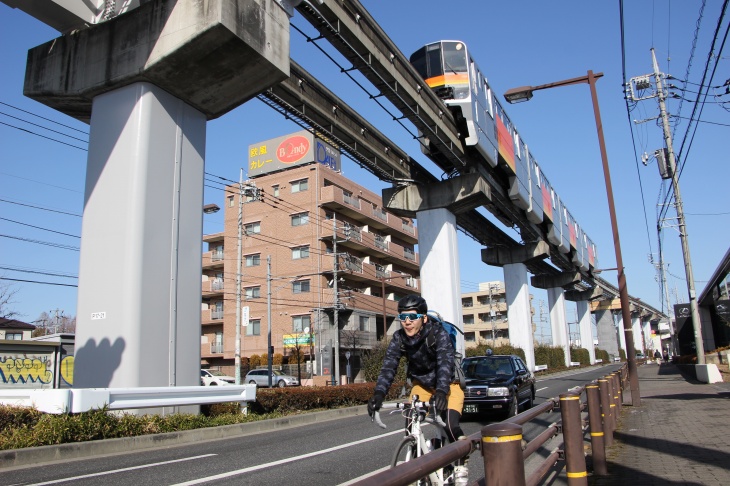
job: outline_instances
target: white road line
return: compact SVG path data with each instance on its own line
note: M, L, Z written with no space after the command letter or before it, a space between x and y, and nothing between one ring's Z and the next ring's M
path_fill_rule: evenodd
M175 463L176 463L215 456L218 454L207 454L203 455L161 462L113 470L97 473L78 476L31 484L26 486L37 486L67 482L86 478L97 477L129 471L142 469Z
M550 387L542 387L544 388L537 389L536 392L538 392L546 389Z
M320 455L380 439L392 435L399 434L403 434L403 428L398 428L397 430L384 434L341 445L326 449L305 454L268 463L232 471L185 482L176 484L172 486L183 486L194 485L231 477L263 469Z

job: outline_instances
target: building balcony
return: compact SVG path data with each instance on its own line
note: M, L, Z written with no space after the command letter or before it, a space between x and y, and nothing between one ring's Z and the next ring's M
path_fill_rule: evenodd
M462 312L468 314L472 314L489 313L491 309L496 312L507 313L507 302L499 302L495 300L491 304L487 303L475 302L470 306L462 306Z
M224 265L224 255L223 251L209 251L203 253L202 260L202 265L203 269L216 269L218 268L223 269Z
M210 297L222 296L224 292L224 287L225 287L223 279L211 279L202 282L202 291L203 297L211 298Z
M203 325L222 324L223 322L224 313L223 310L215 309L209 309L201 311L201 324Z
M357 196L346 194L342 189L335 186L321 187L320 198L320 203L323 208L330 209L371 227L390 233L397 234L398 238L408 243L416 244L418 240L417 229L410 223L405 223L402 218L386 211L380 207L376 207L371 203L361 199Z
M420 259L418 253L409 248L406 248L383 237L367 231L358 226L347 224L338 225L337 237L339 246L353 249L388 262L396 263L398 265L417 271L420 267ZM327 234L321 238L325 240L330 240L335 236Z

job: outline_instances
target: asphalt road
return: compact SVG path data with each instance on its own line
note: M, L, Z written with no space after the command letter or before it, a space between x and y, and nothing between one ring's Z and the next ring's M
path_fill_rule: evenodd
M103 484L131 486L154 485L189 485L211 483L222 485L314 484L324 486L348 483L386 467L403 433L403 419L399 415L381 416L388 428L384 430L372 423L366 414L303 426L219 440L76 460L2 469L1 485L84 484ZM616 364L582 371L568 372L538 380L536 390L536 404L565 392L572 387L585 384L616 369ZM523 435L528 442L546 426L559 418L542 415L535 423L525 424ZM490 421L488 417L466 417L461 426L467 435L475 434ZM469 463L470 481L483 477L483 465L479 453L474 453Z

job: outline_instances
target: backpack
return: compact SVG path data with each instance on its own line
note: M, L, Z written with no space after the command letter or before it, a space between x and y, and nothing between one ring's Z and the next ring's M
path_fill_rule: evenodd
M454 366L454 383L458 382L462 390L466 390L464 372L462 366L463 358L462 354L456 351L457 347L457 333L463 334L463 332L454 324L444 320L438 312L430 310L426 313L434 323L440 323L442 327L446 330L450 338L455 351ZM436 339L432 332L430 332L426 339L428 349L432 351L434 358L436 353L435 346Z
M454 348L454 378L453 383L458 383L462 390L466 389L464 372L462 366L463 356L456 349L457 333L464 334L458 327L451 323L442 319L441 315L437 311L429 310L427 314L434 324L440 324L448 333ZM426 337L427 348L431 354L432 358L436 358L436 338L433 333L433 326ZM410 386L410 379L408 376L407 364L406 366L407 381ZM401 392L401 396L405 396L405 385ZM403 346L401 351L404 351Z

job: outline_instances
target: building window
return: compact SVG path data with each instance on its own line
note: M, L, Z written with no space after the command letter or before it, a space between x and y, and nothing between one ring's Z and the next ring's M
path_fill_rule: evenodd
M301 293L306 293L310 292L310 281L308 280L303 280L299 281L296 281L292 283L292 292L296 294Z
M309 258L309 255L310 249L308 245L307 246L303 246L294 248L292 250L292 259L296 260L297 259Z
M6 340L22 340L22 332L6 332L5 337Z
M247 224L244 226L246 235L250 235L257 234L261 233L261 223L259 222L254 222L256 223L251 223Z
M272 185L272 190L273 196L278 198L279 196L279 185Z
M245 266L248 267L259 266L260 264L260 254L254 254L250 255L246 255L245 258Z
M260 335L260 326L261 322L260 319L250 319L247 327L245 332L246 336L256 336Z
M463 318L463 323L466 325L470 324L474 324L474 316L472 315L464 315Z
M330 211L325 211L325 218L326 220L330 220L334 219L334 213Z
M303 180L299 180L291 182L291 192L294 193L305 191L308 189L308 179L301 179Z
M226 199L228 199L228 205L229 207L233 207L234 205L234 196L230 196Z
M369 327L370 321L370 317L368 316L359 316L359 331L369 331L370 325Z
M308 212L302 212L304 213L299 213L291 216L291 225L294 226L298 226L308 224Z
M476 341L475 334L474 332L465 332L464 334L464 338L465 342L474 342Z
M309 328L311 329L310 325L311 321L309 315L304 315L302 316L292 316L292 326L293 332L297 333L301 333L305 331L305 329Z
M251 287L245 288L245 299L259 298L260 296L260 286L255 286L257 287Z

